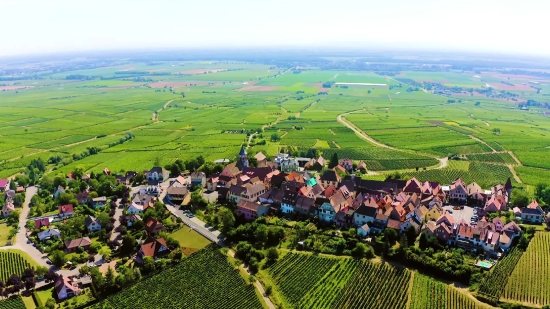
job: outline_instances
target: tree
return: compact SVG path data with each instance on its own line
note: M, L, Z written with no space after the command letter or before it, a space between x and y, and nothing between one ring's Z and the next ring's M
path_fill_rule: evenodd
M411 245L415 243L416 237L416 229L413 227L415 226L410 226L405 232L405 234L407 238L408 244Z
M51 309L55 309L56 307L56 301L52 298L50 298L46 301L45 306L46 308Z
M236 221L234 216L232 212L227 208L225 207L220 207L220 208L217 213L218 222L222 225L220 229L222 233L228 233L234 226Z
M64 177L59 176L54 178L53 183L54 188L58 188L60 186L64 188L67 187L67 182L65 177Z
M266 225L264 224L259 224L254 232L254 238L257 244L263 245L267 240L268 238L268 230Z
M143 268L144 272L149 273L155 270L155 262L153 258L149 256L145 256L143 259Z
M336 167L339 163L339 161L337 153L335 152L332 156L329 162L329 163L328 167L332 169L332 168Z
M271 247L266 250L266 254L267 262L268 264L272 264L276 262L279 257L279 254L276 248L272 247Z
M398 238L398 234L396 230L391 228L386 228L383 233L384 237L384 239L388 241L388 243L392 244L392 245L396 242Z
M66 256L64 252L60 250L56 250L51 253L51 260L54 266L60 267L63 266L66 262Z
M27 278L25 281L25 289L28 291L34 288L36 284L35 280L33 279L35 278Z
M98 253L102 256L104 260L110 259L112 252L110 248L108 247L103 247Z
M79 269L79 274L81 275L85 275L89 274L90 270L90 268L86 265L82 265Z
M36 276L41 277L46 276L44 275L48 272L48 268L43 266L38 266L35 271L36 275Z
M428 239L426 234L425 233L421 233L420 235L419 242L419 248L423 250L425 250L428 246Z
M121 253L126 254L126 255L132 253L135 248L136 244L136 240L135 237L129 234L122 236L122 244L120 249Z
M355 247L351 252L352 256L359 258L362 258L365 254L367 250L367 249L366 245L362 244L363 243L358 242Z
M280 135L277 133L273 133L271 136L271 140L272 142L276 142L281 140Z
M511 204L520 208L522 208L527 207L527 206L530 202L530 198L525 190L513 189L511 196Z

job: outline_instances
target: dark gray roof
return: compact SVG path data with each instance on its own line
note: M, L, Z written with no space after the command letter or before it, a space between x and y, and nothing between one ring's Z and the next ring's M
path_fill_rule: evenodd
M299 193L291 191L286 191L283 198L282 202L286 204L293 205L295 205Z
M338 181L338 177L335 171L331 170L326 170L320 178L320 180L325 181Z
M363 205L362 205L356 210L355 214L356 213L359 215L364 215L370 217L375 218L378 210L379 209L374 207Z

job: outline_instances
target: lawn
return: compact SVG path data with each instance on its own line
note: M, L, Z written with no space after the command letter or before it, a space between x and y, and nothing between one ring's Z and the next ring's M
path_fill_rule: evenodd
M33 309L37 308L35 303L31 295L26 297L22 297L22 299L25 305L26 309Z
M205 247L211 243L208 239L204 237L197 232L188 228L189 227L185 226L169 235L179 242L181 247L193 248L197 249L201 249Z
M9 233L11 229L11 227L5 224L0 224L0 246L5 246L8 241Z

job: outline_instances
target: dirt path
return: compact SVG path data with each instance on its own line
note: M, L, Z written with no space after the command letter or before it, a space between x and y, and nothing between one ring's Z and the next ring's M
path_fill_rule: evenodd
M514 178L518 183L522 183L522 181L518 175L517 174L515 170L513 165L509 164L507 165L506 165L509 169L512 174L513 174Z
M389 94L387 95L390 101L392 100L391 96Z
M336 135L336 133L335 133L330 129L328 129L329 131L332 135Z
M410 309L410 306L411 302L414 279L414 276L416 272L412 272L411 275L409 286L407 293L407 297L408 299L406 305L406 309Z
M337 148L341 148L341 147L336 141L332 140L332 142Z
M362 138L367 141L377 146L386 148L394 150L398 150L398 149L388 145L381 143L369 136L365 133L359 130L350 122L344 118L342 116L353 113L354 112L349 112L342 114L338 115L337 120L339 122L349 128Z
M262 295L263 299L270 309L274 309L276 308L269 298L266 294L264 289L260 282L257 279L254 284L256 288L260 293ZM244 264L242 264L238 267L242 267L250 276L251 274L251 273L249 269L244 266ZM235 254L233 250L229 250L228 253L231 257L235 257Z
M515 155L512 151L508 151L508 152L513 159L515 160L518 165L519 166L523 166L523 164L521 162Z
M485 126L490 126L490 124L488 122L484 121L483 122L487 125Z
M398 151L402 151L412 153L411 151L403 150L384 144L376 140L369 136L358 128L354 126L354 125L342 116L349 114L356 112L357 111L350 111L337 116L337 121L349 128L360 137L365 140L377 146ZM448 157L439 158L433 155L418 152L414 152L414 153L437 159L440 163L438 167L435 167L435 169L441 169L447 166L448 162ZM391 172L391 170L387 170L389 171L384 172Z
M488 144L482 140L472 135L468 135L471 139L475 140L485 145L492 150L493 153L495 153L498 151L496 150Z

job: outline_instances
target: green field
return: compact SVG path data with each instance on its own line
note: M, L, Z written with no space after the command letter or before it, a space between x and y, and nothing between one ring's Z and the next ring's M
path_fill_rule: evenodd
M217 245L212 244L188 257L179 264L158 274L143 280L117 294L111 296L90 308L112 308L116 309L133 308L247 308L263 308L255 293L253 285L248 285L229 263L226 257L220 253Z
M526 303L537 306L541 306L550 304L550 295L548 291L550 288L550 259L548 259L548 252L550 252L550 233L544 232L537 232L524 253L508 278L507 283L501 295L501 300L505 301Z
M193 230L191 230L186 226L170 234L170 236L179 242L181 247L192 248L197 249L201 249L212 243L208 239L204 237L197 232Z
M208 160L234 158L240 146L247 143L247 136L242 130L265 130L251 142L250 152L262 151L270 157L281 151L307 152L311 148L320 150L326 159L338 152L339 157L365 161L368 170L380 172L399 170L433 169L439 165L437 159L455 154L472 162L469 179L479 182L480 172L490 174L484 185L489 186L509 175L503 165L513 165L524 184L532 185L544 180L550 172L550 139L547 134L550 128L542 109L534 107L526 111L515 109L512 103L479 96L456 96L454 105L448 103L451 98L422 91L408 91L409 83L435 82L446 85L477 88L504 80L500 75L489 72L478 75L472 72L453 70L438 72L405 71L393 78L365 71L307 69L295 74L286 67L276 67L254 63L223 61L160 62L153 63L133 62L126 64L56 73L44 72L39 79L16 81L21 85L34 87L22 91L0 91L0 111L4 116L0 121L0 128L7 133L0 141L0 177L8 177L23 171L31 160L40 158L45 161L59 155L63 161L49 166L48 173L66 173L80 166L87 172L98 172L107 167L112 171L129 170L147 170L155 161L164 166L178 159L188 159L202 155ZM343 114L343 119L375 140L395 149L384 148L363 139L336 119ZM329 81L343 83L377 83L385 86L347 86L334 84L331 88L323 88L322 84ZM431 180L448 182L450 177L427 171L422 177L435 177ZM95 77L89 80L65 79L77 74ZM535 96L532 91L519 92L526 98ZM279 134L281 141L271 141L271 134ZM523 83L512 76L506 80L516 84ZM98 154L88 155L91 147L99 150ZM441 174L458 174L446 168ZM123 140L130 132L134 138ZM518 164L511 154L515 155L522 164ZM324 89L327 94L317 94Z
M485 297L497 303L502 293L501 283L507 280L516 266L521 257L522 257L523 251L515 247L511 252L506 255L502 260L498 262L496 266L491 270L489 275L485 277L485 279L480 283L479 293Z

